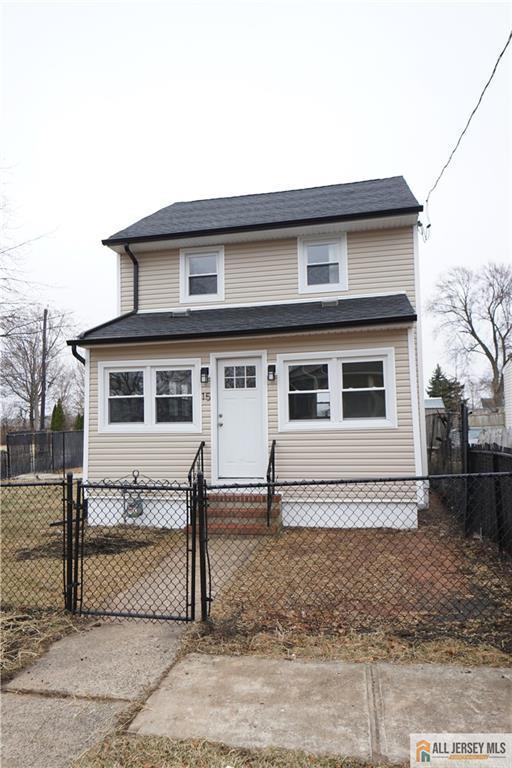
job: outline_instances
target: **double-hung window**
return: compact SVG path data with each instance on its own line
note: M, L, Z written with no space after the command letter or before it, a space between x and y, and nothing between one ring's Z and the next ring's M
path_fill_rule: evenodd
M284 431L298 429L350 428L355 429L394 427L396 423L394 352L392 348L381 349L355 350L324 353L307 353L302 356L288 354L278 356L279 416L279 428Z
M184 369L175 369L155 370L156 384L155 402L156 410L155 417L157 423L193 423L193 405L192 369L182 368Z
M342 409L343 419L361 419L386 418L386 389L384 383L384 360L366 360L361 362L357 361L342 362Z
M224 253L223 248L196 249L182 249L180 255L180 297L182 302L200 302L218 300L224 300Z
M167 363L160 361L150 361L137 364L99 363L99 430L116 432L137 431L199 432L201 428L200 377L200 359L191 360L174 360Z
M299 265L299 293L338 291L343 291L347 289L347 253L346 234L344 233L338 236L323 238L300 238L298 243Z

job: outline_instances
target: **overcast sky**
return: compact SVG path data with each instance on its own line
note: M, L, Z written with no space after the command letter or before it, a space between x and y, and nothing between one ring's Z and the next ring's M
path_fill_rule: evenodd
M27 271L38 285L33 298L75 311L81 330L116 314L115 257L99 240L173 201L313 186L403 174L421 203L455 142L508 35L512 21L510 3L409 4L320 2L162 2L158 3L7 3L3 5L2 32L3 74L2 141L3 193L10 203L9 236L14 242L44 235L25 250ZM477 266L489 260L511 260L511 49L508 52L455 159L431 199L431 240L420 248L422 295L428 299L440 274L451 265ZM423 326L426 377L442 355L440 341L433 337L433 321L427 318Z

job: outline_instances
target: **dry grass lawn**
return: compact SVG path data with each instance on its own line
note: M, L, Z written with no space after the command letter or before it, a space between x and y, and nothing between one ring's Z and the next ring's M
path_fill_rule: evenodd
M85 620L74 617L63 611L43 610L33 611L28 612L4 611L0 614L0 666L2 681L6 682L25 667L31 664L49 648L51 644L66 635L78 630L85 624Z
M230 548L225 548L223 562L211 562L214 593L210 631L201 636L191 635L189 647L208 652L243 652L286 653L356 660L383 658L395 660L459 660L463 663L504 663L512 649L512 581L509 561L500 560L492 549L480 541L462 538L437 496L433 493L429 510L422 513L418 530L355 529L285 529L279 536L266 538L230 579L215 591L215 578L228 561ZM233 553L240 546L233 542Z
M484 642L469 643L455 638L428 640L407 639L381 631L370 633L351 632L336 634L308 633L277 628L273 632L263 631L254 633L237 628L212 623L210 627L190 626L183 641L180 654L195 653L238 655L254 655L275 658L344 661L354 663L376 662L454 664L465 666L485 666L512 667L512 655Z
M162 738L131 736L120 734L107 739L75 763L75 768L313 768L363 768L366 764L352 759L337 757L320 757L302 752L279 749L247 750L201 741L175 741ZM375 762L375 766L385 764Z

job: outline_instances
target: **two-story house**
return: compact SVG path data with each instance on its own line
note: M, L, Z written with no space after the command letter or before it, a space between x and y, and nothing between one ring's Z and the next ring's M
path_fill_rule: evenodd
M422 434L424 427L420 353L417 329L418 300L417 217L421 208L402 177L271 193L174 203L102 241L117 254L119 316L68 342L86 350L85 474L90 480L121 477L136 469L150 478L184 481L200 441L205 441L205 474L213 482L247 482L264 478L271 442L275 440L276 471L280 480L419 475L425 470Z

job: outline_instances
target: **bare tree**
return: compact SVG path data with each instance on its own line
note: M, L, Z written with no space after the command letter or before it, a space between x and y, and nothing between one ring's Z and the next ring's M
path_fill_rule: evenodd
M43 367L46 367L46 391L51 394L62 374L63 364L61 357L64 348L65 336L68 325L66 316L61 313L49 312L48 319L45 350L43 359L42 326L43 309L38 307L17 311L16 316L3 318L4 334L2 345L2 366L0 374L0 383L2 394L12 398L27 410L30 428L34 429L39 422L41 398L43 386Z
M492 395L496 406L501 403L503 390L503 369L506 363L512 356L512 266L503 264L489 263L476 272L464 267L456 267L450 270L438 281L434 298L429 302L428 309L439 321L439 329L448 335L451 353L457 356L464 355L470 358L474 355L482 355L490 367Z
M5 181L2 177L0 189L0 319L3 335L7 334L7 328L27 302L27 292L34 285L27 274L25 258L26 248L46 235L42 234L24 240L20 240L12 223L11 207L4 191Z
M60 399L63 405L68 420L73 423L77 415L83 414L84 410L85 374L85 367L74 358L63 366L58 381L55 385L53 391L53 401Z

